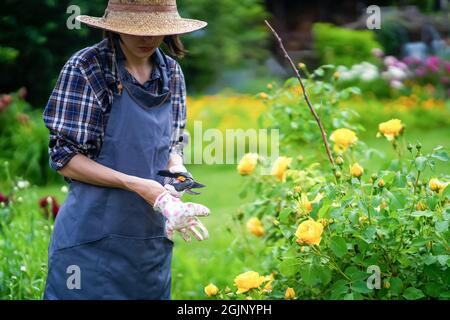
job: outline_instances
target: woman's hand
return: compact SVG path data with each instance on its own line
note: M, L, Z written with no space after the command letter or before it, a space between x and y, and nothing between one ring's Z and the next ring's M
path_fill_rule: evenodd
M174 230L180 232L185 241L190 241L190 237L189 233L190 231L199 241L207 239L209 235L207 230L197 217L202 216L207 216L210 214L210 210L206 207L200 204L187 202L187 203L182 202L181 200L171 195L168 191L164 191L161 195L158 196L155 202L154 209L162 213L167 218L166 229L167 236L172 239Z
M148 179L145 179L137 177L130 177L126 183L127 189L135 192L138 194L151 205L153 206L157 197L161 194L167 190L156 181Z

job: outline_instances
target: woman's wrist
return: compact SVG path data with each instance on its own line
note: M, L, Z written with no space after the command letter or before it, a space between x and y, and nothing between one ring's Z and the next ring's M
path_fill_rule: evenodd
M130 191L135 192L141 195L145 195L146 200L149 200L153 204L158 196L167 191L163 186L157 182L153 180L148 179L144 179L139 177L128 175L123 175L122 180L123 188Z

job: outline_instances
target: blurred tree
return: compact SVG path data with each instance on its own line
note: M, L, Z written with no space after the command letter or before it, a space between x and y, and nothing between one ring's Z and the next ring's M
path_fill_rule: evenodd
M25 85L29 92L28 100L35 106L44 106L62 67L69 57L78 50L100 41L102 36L101 31L84 26L80 29L69 30L66 26L66 21L72 13L67 13L67 8L71 5L79 6L82 14L102 16L107 3L107 0L46 0L32 1L4 0L2 4L2 15L0 19L0 68L3 75L0 79L0 92L11 92ZM263 0L218 0L213 2L205 0L188 1L178 0L180 14L187 18L191 17L207 21L209 25L203 30L182 36L182 40L189 52L188 56L180 61L187 80L190 91L198 91L215 81L222 70L233 67L243 66L247 61L263 59L267 53L268 34L262 20L267 17Z

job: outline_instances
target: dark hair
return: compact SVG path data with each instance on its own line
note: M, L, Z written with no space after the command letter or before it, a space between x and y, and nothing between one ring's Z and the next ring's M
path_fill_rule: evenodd
M189 52L184 46L180 39L179 35L169 35L164 37L163 42L166 46L168 50L168 53L173 56L178 58L182 58ZM110 31L104 30L103 33L103 38L107 38L111 41L112 40L114 36L118 36L118 33L117 33Z

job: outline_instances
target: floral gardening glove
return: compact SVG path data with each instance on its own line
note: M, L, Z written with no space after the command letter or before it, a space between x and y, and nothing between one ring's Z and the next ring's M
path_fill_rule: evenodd
M154 209L164 215L167 219L165 229L166 227L166 232L169 239L173 239L173 232L176 231L180 232L185 241L190 241L191 237L189 233L192 233L199 241L207 239L209 235L207 230L197 217L200 216L207 216L210 214L210 210L206 207L200 204L188 202L184 203L179 199L173 196L167 190L158 196L154 204Z
M165 177L164 180L164 188L169 191L171 195L175 197L180 198L184 195L185 191L178 191L174 188L174 184L179 183L179 181L175 178ZM187 169L182 165L175 165L171 167L170 166L169 171L172 173L188 173Z

